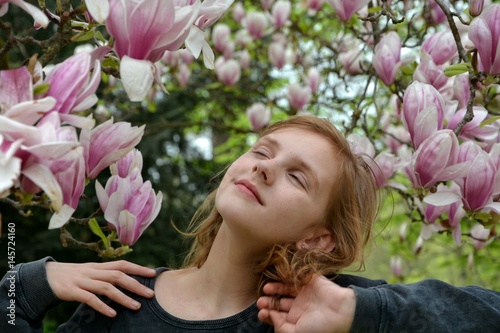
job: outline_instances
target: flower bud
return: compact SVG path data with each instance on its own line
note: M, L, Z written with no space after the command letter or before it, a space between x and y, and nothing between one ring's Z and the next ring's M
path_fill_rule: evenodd
M470 0L469 10L469 14L474 17L478 16L482 13L484 4L484 0Z
M269 124L271 117L271 110L261 103L256 103L246 110L247 119L248 117L253 131L257 131L263 127Z
M489 74L494 75L500 74L500 4L492 4L485 8L485 9L480 16L474 18L469 27L469 38L477 49L479 60L479 69L484 71Z

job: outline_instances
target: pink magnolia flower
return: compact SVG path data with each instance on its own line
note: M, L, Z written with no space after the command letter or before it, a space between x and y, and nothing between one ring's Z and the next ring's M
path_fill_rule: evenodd
M286 55L285 48L283 44L279 42L272 42L269 44L268 55L270 63L279 69L280 69L285 65L286 61Z
M463 205L466 210L473 211L478 211L491 204L499 207L500 203L493 203L493 199L492 197L497 169L496 165L490 156L485 151L480 151L478 155L473 159L469 169L463 180L456 180L457 183L461 189Z
M490 230L486 228L482 225L478 223L477 223L471 228L470 233L473 239L473 246L478 250L484 247L490 235Z
M29 3L22 0L0 0L0 17L6 14L8 10L9 2L19 7L25 11L32 16L35 22L35 25L38 25L44 28L46 28L49 22L49 20L42 10Z
M430 9L430 13L432 21L435 25L442 23L447 19L445 14L441 8L434 0L430 0L429 3Z
M306 104L310 102L311 96L311 89L307 86L303 86L297 83L293 83L288 86L287 96L291 107L298 110L302 110Z
M178 81L179 81L179 85L182 87L186 87L189 80L191 76L191 69L185 64L183 63L178 66L177 71L175 75Z
M161 207L162 195L161 191L155 194L149 181L143 182L142 177L136 174L141 172L136 167L131 174L125 178L115 175L109 178L104 189L99 182L96 182L96 192L101 208L104 212L104 217L111 227L116 229L118 238L123 245L133 245L157 216Z
M322 80L321 75L317 69L316 67L312 67L308 70L306 79L305 80L310 88L312 93L317 93Z
M458 138L464 139L475 140L490 141L498 139L498 128L493 124L481 126L481 123L485 120L489 118L489 112L482 106L474 106L473 109L474 117L471 121L466 123L463 127L461 132ZM454 130L458 125L464 118L466 111L466 107L460 109L452 116L447 125L447 128Z
M154 80L162 86L158 72L152 64L158 61L166 50L177 50L187 38L191 27L197 18L201 5L199 0L186 2L184 1L164 0L132 1L110 0L110 11L106 21L106 27L108 31L115 39L114 50L122 61L120 68L121 78L126 91L132 101L140 101L146 96Z
M484 0L470 0L469 7L469 11L470 15L474 17L478 16L482 13L484 4Z
M400 56L401 50L401 41L399 36L396 32L392 31L383 36L377 45L376 45L373 57L373 65L377 73L380 77L384 84L389 85L393 84L399 71L399 67L401 66Z
M98 101L95 93L101 81L100 62L92 58L89 53L84 52L72 56L56 66L50 71L45 80L50 86L48 92L43 96L50 96L56 99L57 102L53 109L63 115L71 113L85 110L93 106ZM60 119L66 120L70 118L63 116ZM91 77L89 74L93 67L93 73Z
M216 49L221 52L224 52L230 40L230 34L231 32L229 26L225 24L218 24L213 27L212 34L212 40Z
M466 162L458 164L459 142L452 130L439 130L422 142L412 159L409 176L415 187L430 189L438 182L452 180L463 176L467 170L469 164Z
M86 164L86 169L87 177L91 179L95 179L101 171L120 159L135 147L141 140L144 130L144 125L140 127L132 126L130 123L124 122L113 123L113 119L110 119L91 130L83 128L80 137L80 141L84 149L84 156Z
M407 129L413 142L415 150L417 149L420 143L432 133L443 128L444 118L444 100L440 93L431 85L415 81L406 88L403 100L403 107L402 120L404 125Z
M446 90L449 80L449 79L444 73L443 66L436 65L430 55L425 52L421 52L420 62L415 70L413 74L413 79L420 82L429 84L436 88L438 91L442 91Z
M345 22L349 20L352 16L355 13L368 4L369 0L326 0L335 10L340 20Z
M241 2L236 2L238 3L234 4L232 11L232 16L233 18L236 22L241 24L242 21L246 15L246 12L244 7Z
M310 12L310 13L314 13L320 10L325 0L307 0L306 3Z
M223 60L223 57L218 59L222 59L216 66L215 68L218 79L227 85L232 86L238 82L241 76L241 67L238 61L234 60L236 59Z
M110 165L110 171L112 176L116 175L122 178L125 178L134 174L134 169L142 170L143 164L143 160L142 153L138 150L134 148L120 159L116 162Z
M252 131L257 131L263 127L268 125L271 119L271 110L261 103L259 102L254 104L246 110L246 114L251 124Z
M457 48L452 32L449 30L445 30L437 32L433 34L423 42L421 50L424 51L432 57L432 59L436 65L441 65L449 61L455 57L458 53Z
M479 56L479 68L489 74L494 75L500 74L500 4L492 4L485 8L481 15L473 19L473 20L469 28L469 37L476 48Z
M391 256L390 261L390 266L392 274L397 277L401 277L403 276L402 267L402 261L401 257L397 256Z
M285 25L288 21L291 13L291 5L290 1L284 0L279 0L273 4L271 14L272 12L273 20L273 24L275 29L279 29L285 26Z
M246 16L243 22L244 27L248 30L249 34L253 40L257 40L261 38L265 35L268 25L268 20L265 14L260 12L249 12Z

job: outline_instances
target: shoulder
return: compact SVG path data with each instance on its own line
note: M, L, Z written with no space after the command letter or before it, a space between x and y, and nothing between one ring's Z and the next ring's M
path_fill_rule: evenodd
M341 287L358 286L356 287L367 288L374 287L382 285L387 285L387 282L385 280L379 279L374 280L358 276L346 274L340 274L331 280Z

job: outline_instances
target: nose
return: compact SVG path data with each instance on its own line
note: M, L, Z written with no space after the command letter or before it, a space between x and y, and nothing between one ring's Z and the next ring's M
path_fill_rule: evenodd
M269 160L258 160L253 167L252 171L257 174L258 177L266 183L271 183L274 179L274 174L272 164L273 162Z

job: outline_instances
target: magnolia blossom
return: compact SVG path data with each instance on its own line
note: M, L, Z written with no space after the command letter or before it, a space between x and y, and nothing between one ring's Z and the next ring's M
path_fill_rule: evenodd
M257 131L263 127L269 124L271 117L271 110L263 104L258 102L254 104L246 110L246 115L250 122L253 131Z
M390 266L392 274L397 277L401 277L403 276L402 269L402 260L400 256L391 256L390 261Z
M452 180L463 176L467 170L469 165L468 162L458 163L459 145L458 140L452 130L439 130L423 141L415 153L409 166L406 170L409 177L415 187L430 189L438 182Z
M473 246L478 250L484 247L490 235L490 230L486 228L482 225L478 223L477 223L471 228L470 233L473 239Z
M429 38L426 38L422 44L421 50L426 53L430 55L433 61L437 65L441 65L449 61L455 57L458 53L457 48L452 32L449 30L444 30L433 33Z
M0 17L6 14L8 10L9 2L21 8L33 17L35 24L40 26L46 28L49 22L49 20L42 10L29 3L22 0L0 0Z
M462 128L459 138L464 139L488 141L496 140L498 136L498 128L493 124L486 125L482 126L481 124L484 120L488 119L489 115L488 111L482 106L474 106L473 109L474 117L471 121L466 123ZM458 110L448 121L447 128L454 130L458 125L464 118L466 111L465 107Z
M370 0L326 0L335 10L340 20L345 22L349 20L352 16L355 13L368 4Z
M425 52L421 52L420 62L415 70L413 75L413 79L420 82L429 84L436 88L438 91L443 92L447 87L448 83L450 79L444 74L443 67L436 64L432 58Z
M115 163L110 165L110 169L111 175L116 175L122 178L133 175L134 169L142 170L143 162L142 153L138 150L134 148Z
M278 42L273 42L269 44L268 54L270 63L279 69L280 69L285 65L286 61L286 56L285 47L282 43Z
M321 75L316 67L312 67L308 70L306 79L305 80L310 88L312 93L317 93L322 80Z
M246 15L243 21L244 26L253 40L257 40L261 38L265 35L268 25L268 19L264 13L258 12L251 12Z
M118 238L123 245L133 245L157 216L161 207L162 195L161 191L155 194L149 181L143 182L139 169L135 168L130 175L124 178L117 175L110 177L107 182L105 188L98 182L96 182L96 192L101 208L104 212L104 217L111 227L116 230Z
M230 34L231 32L229 26L225 24L218 24L213 27L212 34L212 40L216 49L221 52L224 52L230 40Z
M130 123L124 122L113 123L113 119L110 119L91 130L87 129L83 129L80 136L80 140L84 150L84 156L86 164L86 172L88 178L93 179L104 169L121 158L134 148L138 144L142 137L144 130L144 124L140 127L132 126Z
M434 24L439 24L443 22L447 19L445 14L441 8L434 0L430 0L429 2L430 10L430 15L432 20Z
M57 102L53 109L61 114L61 120L75 119L63 115L85 110L96 104L97 100L95 93L101 81L100 62L96 60L88 53L83 52L72 56L61 63L52 68L44 82L50 85L48 92L43 96L50 96L56 99ZM93 72L92 77L88 75L93 67Z
M475 18L470 25L469 32L469 37L476 48L479 56L479 68L489 74L494 75L500 74L500 4L492 4L485 8L481 15Z
M375 48L375 51L373 57L373 65L377 73L380 77L384 84L389 85L393 84L399 71L399 67L401 66L400 58L401 48L401 41L399 36L396 32L392 31L383 36Z
M467 173L463 179L455 180L461 189L462 199L464 208L469 211L479 211L486 207L495 210L498 214L500 211L500 203L494 203L492 197L494 189L497 168L493 160L488 153L481 150L473 160Z
M218 79L227 85L232 86L236 84L239 80L241 76L241 67L238 61L234 59L224 60L223 58L219 58L220 60L216 65L215 69Z
M244 18L246 14L245 8L244 7L241 2L236 2L232 8L232 16L235 21L239 23L241 23Z
M273 20L273 24L275 29L279 29L285 26L285 25L288 21L291 13L291 5L290 1L284 0L279 0L273 4L271 14L272 12Z
M302 110L306 104L310 102L311 96L311 89L307 86L303 86L297 83L293 83L288 86L287 96L291 107L298 110Z
M422 141L435 131L443 128L444 118L444 100L440 93L431 85L415 81L408 86L404 94L402 120L410 135L416 150Z
M110 0L110 11L105 23L108 31L114 38L114 50L122 61L120 68L121 78L126 91L132 101L140 101L146 96L154 80L162 86L156 69L153 64L158 61L166 50L177 50L187 37L191 26L198 17L201 4L199 0L195 1L191 4L178 5L172 0L124 1L118 0Z
M179 81L179 85L182 87L186 87L187 84L191 76L191 69L185 64L183 63L178 66L177 71L175 75L178 81Z
M470 0L470 2L469 11L470 15L474 17L479 15L482 13L484 4L484 0Z
M468 72L460 75L455 76L453 83L453 98L459 102L458 107L462 108L466 107L469 99L470 93L470 84Z

